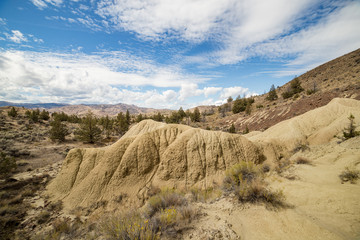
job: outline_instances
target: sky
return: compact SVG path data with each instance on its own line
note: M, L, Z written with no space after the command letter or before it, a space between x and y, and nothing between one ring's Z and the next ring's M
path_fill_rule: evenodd
M75 104L107 104L126 103L143 107L177 109L181 106L185 109L199 105L218 105L225 102L228 97L249 96L268 92L272 84L279 86L321 64L359 48L360 44L360 1L302 0L97 0L0 0L0 100L16 102L39 103L51 102Z

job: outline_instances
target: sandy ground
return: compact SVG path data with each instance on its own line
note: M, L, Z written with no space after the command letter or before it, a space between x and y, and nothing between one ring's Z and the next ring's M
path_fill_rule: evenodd
M348 166L360 170L360 136L339 144L334 141L325 145L313 146L309 151L296 153L291 159L302 156L312 160L312 165L292 165L285 174L295 176L295 180L290 180L275 174L270 175L268 179L273 189L282 189L286 197L286 202L290 207L284 209L270 210L261 205L240 204L230 198L222 198L210 204L198 204L203 216L193 224L193 230L188 233L186 239L244 239L248 240L263 239L300 239L360 239L360 183L352 184L348 182L342 183L338 175Z

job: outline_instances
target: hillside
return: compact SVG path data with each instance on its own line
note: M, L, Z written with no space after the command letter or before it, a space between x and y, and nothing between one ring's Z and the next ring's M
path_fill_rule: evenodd
M325 105L335 98L350 98L360 100L360 49L352 52L324 64L298 77L301 85L304 89L298 96L285 99L280 95L289 89L290 82L276 89L278 99L273 101L266 100L267 94L254 97L255 101L251 108L251 114L241 113L235 114L228 112L224 118L217 114L206 117L206 122L199 125L205 128L207 126L213 129L220 129L227 130L233 122L238 132L243 132L247 126L250 131L264 130L280 122L302 114L311 110ZM314 85L316 89L315 93L308 95L306 90L313 90ZM217 107L213 107L213 112L218 112Z

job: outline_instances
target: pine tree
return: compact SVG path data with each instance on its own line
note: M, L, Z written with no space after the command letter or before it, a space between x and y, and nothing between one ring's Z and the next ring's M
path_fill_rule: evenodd
M178 109L178 114L181 119L187 116L186 115L186 114L182 107L180 107L179 111Z
M106 138L109 139L111 134L113 130L113 122L109 117L107 114L106 117L102 117L101 120L100 124L103 128L103 132L105 132Z
M125 116L121 111L117 116L115 124L115 128L120 135L121 135L125 134L128 130L129 126L126 118L126 114Z
M125 117L126 119L127 124L129 127L131 123L131 119L130 114L128 109L127 108Z
M274 84L272 84L272 85L269 92L267 97L266 98L267 100L272 101L278 99L278 94L277 96L276 90Z
M70 134L65 124L63 124L60 120L55 118L50 124L51 128L49 132L50 135L50 139L53 141L58 140L59 142L63 142L65 141L65 137Z
M84 142L93 143L95 143L95 141L99 140L101 136L101 130L97 125L97 120L93 113L90 110L86 115L85 117L80 124L79 128L75 131L75 136L80 140Z
M199 109L196 107L194 110L194 111L190 116L192 122L200 122L200 119L201 115Z

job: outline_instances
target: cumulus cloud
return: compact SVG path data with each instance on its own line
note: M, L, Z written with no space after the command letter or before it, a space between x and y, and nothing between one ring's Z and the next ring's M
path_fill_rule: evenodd
M176 104L177 97L181 95L180 102L190 96L185 90L192 90L195 85L195 92L198 86L194 82L203 82L207 79L183 73L176 67L168 66L164 67L156 65L148 61L139 59L122 52L104 52L88 55L82 53L68 54L14 51L2 51L0 55L0 81L1 87L0 94L4 99L13 100L14 96L20 99L28 97L30 102L43 101L51 97L66 102L101 102L114 103L118 102L133 103L140 103L144 105L168 106ZM139 91L128 91L129 87L149 87L154 89L175 88L181 88L180 93L173 90ZM16 92L22 96L17 95L11 94Z
M224 88L221 93L220 97L224 99L229 97L230 96L234 98L235 98L240 95L241 96L243 96L245 94L246 96L249 95L249 90L248 88L244 88L240 86L236 86L234 87Z

